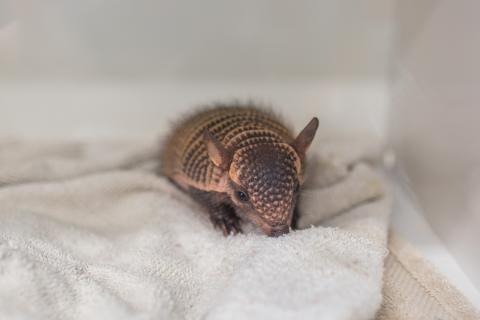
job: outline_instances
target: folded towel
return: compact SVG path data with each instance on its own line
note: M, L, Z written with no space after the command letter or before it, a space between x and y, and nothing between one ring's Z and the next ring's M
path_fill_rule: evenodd
M310 166L313 170L302 198L300 226L306 228L278 238L269 238L254 231L225 238L219 231L214 229L199 206L161 177L155 176L156 156L155 144L131 142L106 142L88 143L0 140L0 319L320 319L372 319L381 305L383 261L387 253L386 245L390 203L382 178L369 163L379 155L378 150L368 144L323 142Z
M480 312L430 263L423 258L412 246L392 230L389 235L389 254L385 261L385 265L383 294L384 298L381 308L377 314L376 320L439 319L446 320L480 320Z

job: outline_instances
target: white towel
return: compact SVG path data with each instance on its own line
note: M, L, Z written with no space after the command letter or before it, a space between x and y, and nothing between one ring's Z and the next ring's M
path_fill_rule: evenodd
M390 204L382 178L364 159L376 157L379 153L357 143L323 143L310 167L316 169L303 196L301 225L307 228L278 238L269 238L256 232L226 237L212 227L207 217L196 204L152 171L156 156L154 144L131 142L63 143L9 140L0 140L0 319L356 319L372 319L381 304L383 260L386 255L387 228Z

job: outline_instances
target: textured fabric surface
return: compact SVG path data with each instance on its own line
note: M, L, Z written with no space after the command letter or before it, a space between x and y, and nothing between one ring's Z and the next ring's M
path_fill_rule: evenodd
M197 205L162 178L153 174L156 155L155 145L132 142L98 143L68 143L3 140L0 144L0 314L2 319L316 319L373 319L381 304L383 263L386 254L387 228L391 202L385 194L382 179L367 162L368 158L375 158L378 150L356 143L323 143L311 167L315 169L303 195L302 210L305 214L300 222L304 229L279 238L269 238L246 226L247 233L224 238L218 230L214 230L207 217Z
M435 270L433 266L419 255L415 249L394 233L391 233L389 239L389 254L385 261L384 286L383 290L384 300L375 320L407 320L411 319L426 320L434 319L449 320L480 320L480 314L457 289Z

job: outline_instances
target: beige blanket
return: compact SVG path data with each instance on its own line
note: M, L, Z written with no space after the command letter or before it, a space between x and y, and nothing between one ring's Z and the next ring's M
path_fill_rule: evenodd
M0 318L5 319L320 319L372 319L381 306L383 262L387 254L387 229L390 205L382 180L369 163L379 155L374 147L359 143L323 142L311 166L316 169L303 196L301 225L307 228L279 238L269 238L255 232L225 238L211 226L206 216L197 205L162 178L152 173L156 163L156 143L100 142L93 143L21 141L0 139Z

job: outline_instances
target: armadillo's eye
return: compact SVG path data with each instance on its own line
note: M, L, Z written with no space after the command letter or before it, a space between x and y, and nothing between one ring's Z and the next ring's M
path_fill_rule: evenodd
M245 192L241 191L237 191L237 193L236 193L239 200L243 202L247 202L249 199L248 194Z

